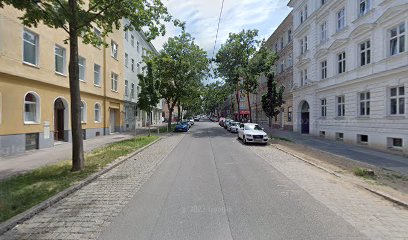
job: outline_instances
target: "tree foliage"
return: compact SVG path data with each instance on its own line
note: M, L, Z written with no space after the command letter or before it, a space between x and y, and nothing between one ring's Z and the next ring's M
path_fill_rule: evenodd
M222 82L217 81L206 86L205 85L203 99L203 106L204 110L208 113L213 113L211 114L219 113L222 108L225 101L234 91L234 90L231 86L231 85L220 83Z
M194 39L191 35L183 31L180 35L169 39L163 46L163 48L158 55L152 56L150 60L153 64L154 75L160 80L160 86L159 91L162 98L165 99L169 109L169 114L171 118L175 106L178 104L183 105L190 97L201 97L196 91L202 86L202 80L208 73L209 62L205 51L195 44ZM169 127L171 126L171 121L168 121Z
M262 96L262 108L265 113L267 117L272 118L276 116L280 113L280 108L284 103L283 96L285 88L282 86L278 87L276 82L275 80L274 73L269 73L267 77L268 78L267 87L267 93Z
M23 24L29 27L36 27L40 24L44 24L51 28L58 29L62 29L68 34L65 43L70 43L69 74L71 105L72 150L73 171L78 171L83 169L84 165L84 160L82 130L80 113L81 101L79 83L78 50L78 39L80 35L84 44L92 44L96 46L107 45L104 41L105 37L114 31L124 27L126 29L134 29L142 32L149 38L153 38L160 34L164 35L165 29L163 21L170 21L171 17L168 13L166 8L160 0L156 0L152 1L148 0L0 0L0 7L4 7L4 5L10 5L23 12L19 18ZM94 26L101 30L100 37L94 30ZM129 19L123 27L123 21L123 19ZM175 25L183 25L179 22L175 21Z
M239 103L239 93L242 89L247 98L249 112L251 112L250 94L256 93L258 86L258 80L261 74L269 72L276 58L274 54L267 48L261 47L264 43L256 38L258 35L258 30L244 30L237 34L231 32L225 44L222 45L216 57L217 69L217 75L221 77L230 85L235 86L237 103ZM252 122L252 117L250 113L250 119Z
M149 137L150 135L151 113L153 108L157 106L160 101L160 96L159 91L160 85L160 81L153 75L152 64L151 62L146 62L147 75L139 74L138 75L140 91L138 98L138 105L140 109L146 111L149 117Z

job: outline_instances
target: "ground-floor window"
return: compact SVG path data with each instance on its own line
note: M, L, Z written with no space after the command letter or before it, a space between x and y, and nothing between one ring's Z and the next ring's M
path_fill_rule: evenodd
M357 138L358 143L363 144L367 144L368 142L368 135L359 134L358 133Z
M389 148L400 149L403 147L403 139L401 138L387 138L387 145Z
M288 112L287 119L288 117L288 122L292 122L292 107L288 107Z
M344 133L338 132L336 132L336 140L341 141L343 141L344 137Z

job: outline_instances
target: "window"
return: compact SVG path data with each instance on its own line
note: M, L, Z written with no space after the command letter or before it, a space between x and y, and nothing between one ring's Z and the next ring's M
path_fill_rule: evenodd
M137 43L137 52L140 52L140 44L138 40Z
M134 67L135 63L134 59L131 59L131 69L133 73L134 71Z
M367 64L370 64L371 60L371 51L370 40L368 40L360 44L360 66L363 66Z
M101 69L100 65L96 64L94 64L94 85L99 86L100 86L101 75L100 74Z
M128 80L125 80L125 96L128 96Z
M111 73L111 90L117 92L118 88L118 75L114 73Z
M322 43L326 41L327 39L327 23L326 21L324 22L320 25L320 42Z
M283 72L284 70L284 61L283 59L280 63L280 72Z
M79 80L84 81L85 81L86 65L86 59L82 57L80 57L78 58L79 72Z
M289 55L288 60L288 67L291 67L293 63L292 56L293 55Z
M398 87L395 87L390 89L390 114L393 115L401 115L405 113L405 88L402 86Z
M320 131L319 134L320 137L325 137L325 133L327 132L324 131Z
M125 40L128 41L128 31L125 31Z
M335 136L336 134L336 140L341 141L343 141L344 137L344 133L338 132L336 132Z
M80 114L81 112L81 121L82 123L86 123L87 117L87 112L86 103L83 101L81 101Z
M30 92L25 95L24 102L24 112L25 110L24 118L24 122L27 123L38 123L40 118L40 100L38 95L34 93Z
M390 54L391 56L394 55L401 53L405 51L405 23L402 23L398 26L393 28L389 31L390 43Z
M138 62L137 64L137 73L140 74L141 72L140 64Z
M125 53L125 67L128 68L128 58L129 58L127 53Z
M323 6L327 1L328 0L321 0L321 6Z
M345 97L343 96L338 96L336 97L337 109L337 116L340 117L344 117L345 115Z
M26 30L24 30L23 33L23 62L26 63L34 65L38 65L38 44L39 40L38 35L33 33Z
M363 135L359 134L358 133L357 138L358 143L363 144L368 144L368 135Z
M304 10L304 15L305 21L308 17L308 7L309 6L305 5Z
M300 40L300 44L301 54L307 53L306 52L308 49L307 36L305 36Z
M275 43L275 53L279 52L278 51L278 45L279 44Z
M300 81L301 86L304 86L306 83L307 78L308 80L307 75L307 69L303 69L305 70L301 70L300 73L300 77L301 83Z
M94 107L94 113L95 117L94 115L95 121L96 123L100 123L101 121L101 108L99 103L96 103Z
M135 85L136 84L132 83L131 88L131 98L134 98L135 94L134 93L135 89Z
M338 12L337 13L337 28L336 26L337 31L341 31L345 26L345 9L344 7Z
M101 40L102 42L101 31L95 27L94 28L94 33L100 42Z
M111 56L116 59L118 59L118 44L112 40L111 43Z
M131 35L131 46L134 47L134 41L135 39L133 35Z
M403 139L401 138L387 138L387 140L388 144L387 144L389 148L394 148L399 149L403 147Z
M346 70L346 54L347 53L343 52L339 54L338 55L338 73L340 74L345 72Z
M321 79L326 79L327 77L327 60L325 60L321 62Z
M280 48L283 49L284 47L284 41L283 37L281 37L280 42Z
M288 119L288 122L292 122L292 107L288 107L288 117L287 115Z
M359 16L362 16L366 14L370 9L371 8L370 3L371 0L359 0Z
M292 29L289 29L287 35L288 33L288 42L292 41Z
M321 117L326 117L327 115L327 101L325 97L324 99L319 100L321 101Z
M300 12L300 23L301 25L304 21L304 14L302 9Z
M370 92L364 92L359 94L359 115L362 116L369 116L370 114Z
M65 74L65 60L66 50L63 48L57 45L55 47L55 70L56 72L61 74Z

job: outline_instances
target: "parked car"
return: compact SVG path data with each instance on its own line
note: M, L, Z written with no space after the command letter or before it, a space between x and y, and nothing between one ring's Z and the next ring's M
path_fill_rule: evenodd
M200 121L200 117L196 116L195 118L194 116L194 121L198 121L196 122Z
M226 129L228 129L229 126L232 121L233 123L233 120L229 119L228 118L225 122L224 126L222 126Z
M268 140L269 140L268 136L258 124L252 123L242 123L241 122L240 127L238 130L238 138L243 140L244 144L251 143L258 143L267 144Z
M194 125L194 119L192 118L190 119L188 119L188 124L189 122L190 126Z
M227 130L231 132L232 133L238 133L238 131L240 123L238 122L231 122Z
M219 118L219 124L222 128L224 126L225 122L226 119L224 118Z
M175 127L175 132L180 132L178 131L186 132L188 131L190 127L189 126L188 122L178 122Z

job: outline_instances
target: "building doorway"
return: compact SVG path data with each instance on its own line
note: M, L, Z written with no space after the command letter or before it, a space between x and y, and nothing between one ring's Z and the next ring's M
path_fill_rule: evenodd
M55 100L54 105L54 140L59 141L66 141L67 137L65 135L65 126L66 112L66 108L64 103L62 99L60 98L59 98Z
M110 133L114 133L115 131L115 120L116 122L115 114L115 110L111 109L110 112Z
M309 134L310 128L310 109L309 104L305 101L304 101L301 107L301 133L304 134Z

